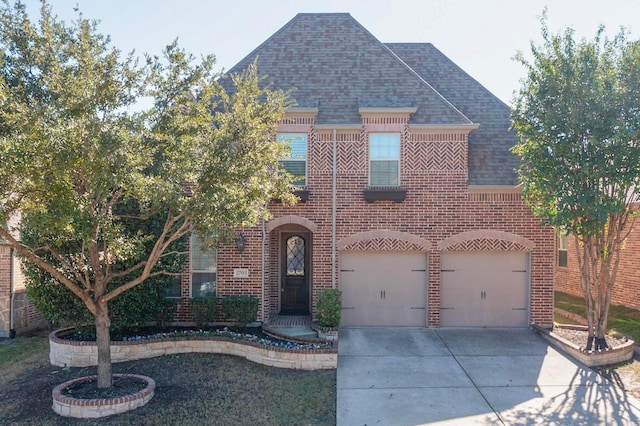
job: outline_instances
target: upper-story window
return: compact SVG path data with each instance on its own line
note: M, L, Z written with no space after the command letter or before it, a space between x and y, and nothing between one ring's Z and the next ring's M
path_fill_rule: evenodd
M558 234L558 267L567 267L568 265L567 239L567 234L561 231Z
M196 234L192 234L190 243L191 261L191 297L216 297L217 254L216 249L204 250Z
M288 143L291 149L288 157L280 159L280 163L284 169L294 177L292 183L296 186L306 186L307 166L307 134L297 133L284 133L277 136L279 141Z
M399 185L400 165L400 133L371 133L369 136L369 149L370 171L369 184L373 186L395 186Z

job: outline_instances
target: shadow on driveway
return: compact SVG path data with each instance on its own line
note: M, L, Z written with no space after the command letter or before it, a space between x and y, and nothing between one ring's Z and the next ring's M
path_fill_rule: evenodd
M569 359L529 329L467 329L385 328L381 327L361 328L341 328L337 375L337 425L348 425L489 424L493 425L640 424L640 405L612 383L588 368Z

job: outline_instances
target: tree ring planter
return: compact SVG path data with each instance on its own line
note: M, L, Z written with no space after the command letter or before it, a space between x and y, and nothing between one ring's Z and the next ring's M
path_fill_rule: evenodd
M625 362L633 358L634 352L634 341L627 338L624 343L605 351L599 351L587 352L575 344L563 338L551 330L546 329L534 324L533 323L532 329L553 345L588 367L603 366ZM566 328L587 331L587 326L571 325L560 325L559 328Z
M140 391L133 394L115 398L83 399L71 397L62 393L64 389L84 382L97 380L97 376L87 376L71 380L63 383L55 387L52 392L53 402L52 410L61 416L79 418L98 418L126 412L141 407L151 400L154 395L156 384L154 380L146 376L131 374L113 374L113 377L130 378L134 378L146 382L146 387Z

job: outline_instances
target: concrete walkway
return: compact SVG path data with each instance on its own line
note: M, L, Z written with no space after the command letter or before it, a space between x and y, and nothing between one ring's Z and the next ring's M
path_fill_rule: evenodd
M444 329L408 328L340 328L337 380L337 426L447 424L476 425L640 425L640 404L590 369L569 359L529 329Z

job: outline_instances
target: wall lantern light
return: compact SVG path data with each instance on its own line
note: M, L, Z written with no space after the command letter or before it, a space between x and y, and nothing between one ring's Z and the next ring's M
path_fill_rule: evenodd
M246 239L246 238L243 232L240 232L237 238L236 239L236 246L239 252L243 253L245 249Z

